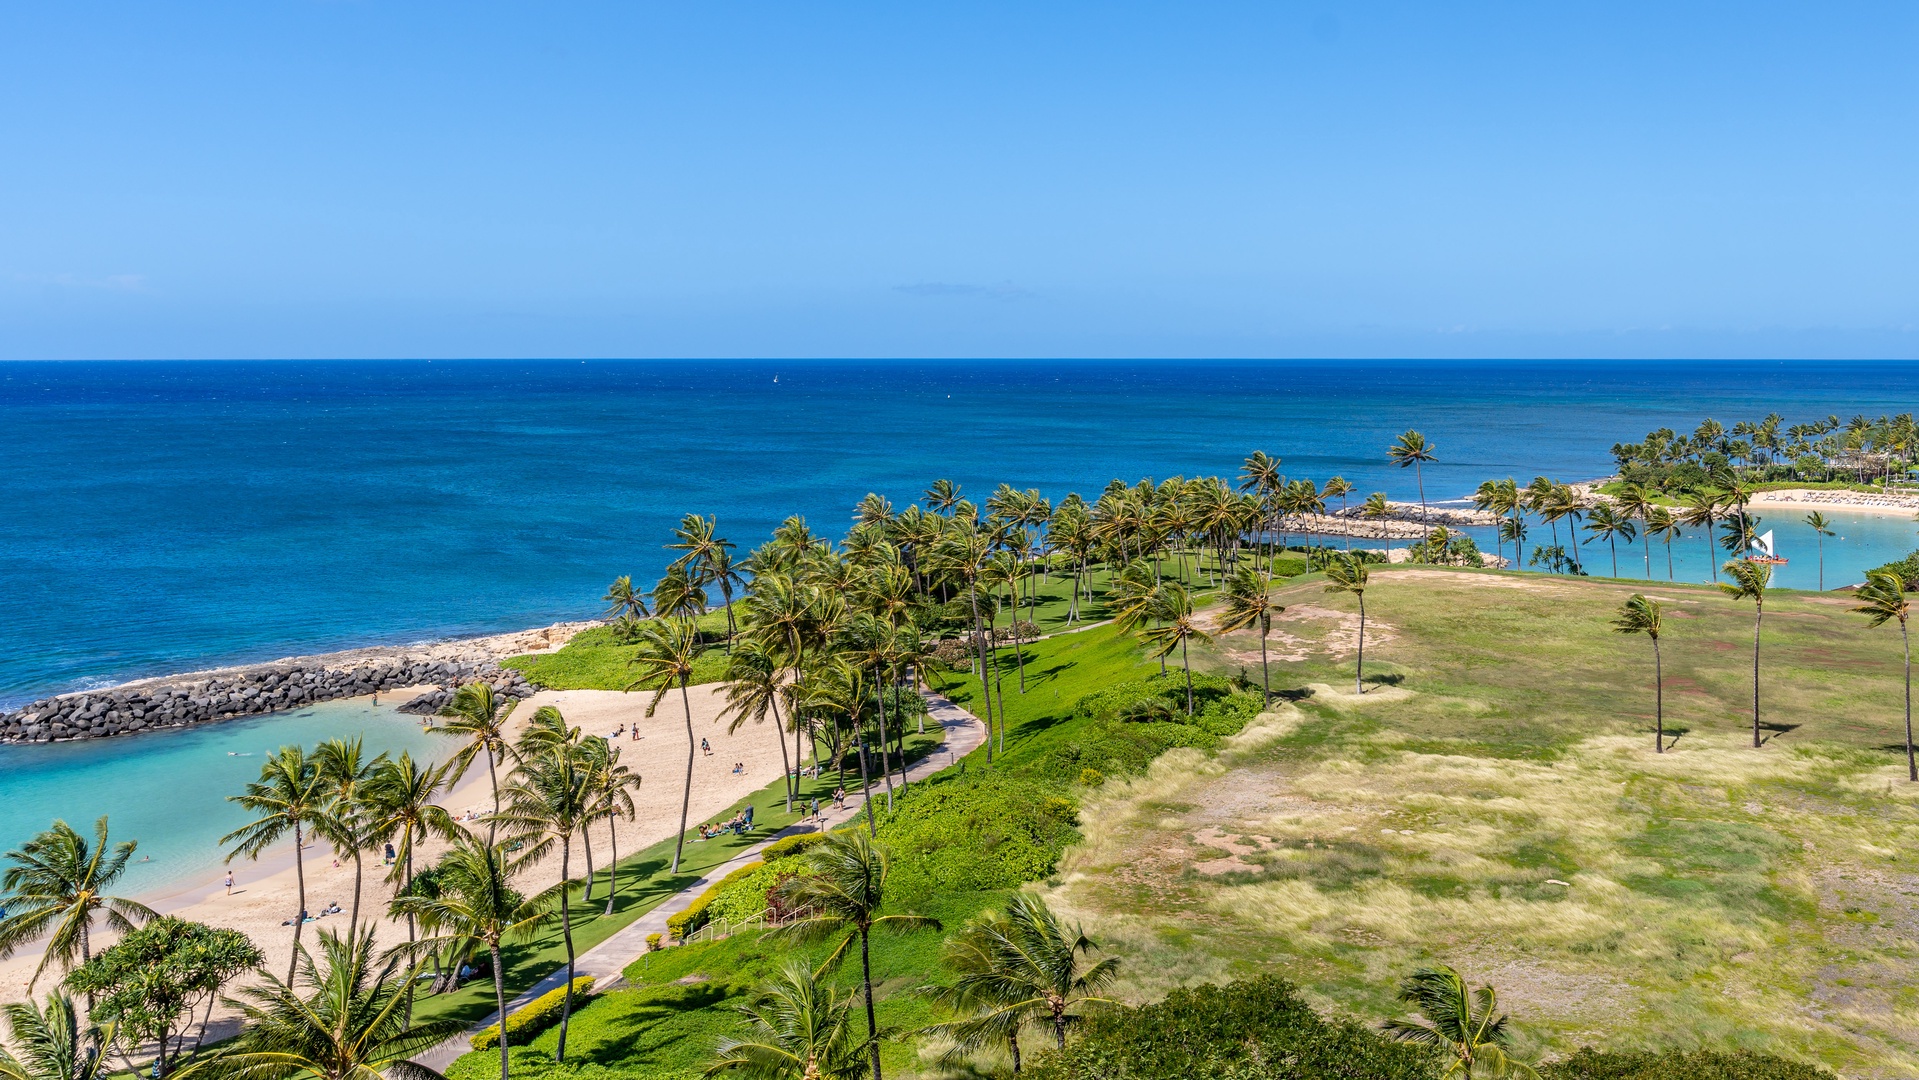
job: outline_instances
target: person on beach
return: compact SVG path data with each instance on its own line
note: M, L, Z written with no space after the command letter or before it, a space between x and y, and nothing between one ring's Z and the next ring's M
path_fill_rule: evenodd
M232 871L228 870L225 875L225 884L226 894L230 896L232 893L234 882L234 876Z
M704 756L712 756L712 751L708 738L702 737L700 744Z

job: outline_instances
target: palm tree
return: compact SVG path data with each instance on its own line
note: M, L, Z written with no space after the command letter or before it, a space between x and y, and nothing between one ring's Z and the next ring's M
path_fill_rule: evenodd
M859 942L872 1075L875 1080L882 1080L871 972L869 940L873 930L904 931L941 928L938 919L908 914L881 915L889 866L887 852L857 830L835 833L807 854L811 875L789 877L777 890L784 904L806 914L772 933L798 940L813 940L845 932L845 936L818 969L824 972L838 964L853 941Z
M644 618L650 615L643 591L635 589L630 576L623 575L615 579L602 599L610 603L607 616L622 618Z
M396 883L401 894L411 891L414 878L414 855L418 844L432 837L451 838L459 831L450 814L434 801L447 784L451 762L423 768L411 758L410 752L403 751L398 758L381 761L368 783L366 792L369 811L373 819L372 834L377 842L398 841L397 855L388 880ZM408 943L416 939L416 920L408 916Z
M1919 782L1919 762L1915 762L1912 726L1911 664L1908 625L1910 610L1901 579L1894 571L1875 570L1868 573L1866 582L1855 591L1855 598L1862 602L1851 610L1868 616L1870 625L1876 627L1894 619L1898 621L1901 632L1904 657L1905 704L1905 744L1910 782Z
M506 755L505 722L516 702L502 699L488 682L480 681L459 687L452 702L440 712L449 722L430 729L438 734L468 740L452 759L453 768L448 780L449 786L462 779L475 757L484 754L487 762L494 816L500 810L500 793L496 763ZM495 835L493 826L489 823L489 839Z
M235 1003L243 1014L242 1034L226 1048L185 1067L179 1080L421 1080L443 1080L440 1073L410 1059L465 1029L465 1021L450 1017L413 1024L405 1009L412 970L397 954L375 961L373 929L369 927L351 935L318 932L325 970L301 949L301 981L311 993L303 996L295 986L265 974L266 984L241 989Z
M1225 608L1218 621L1221 632L1235 632L1257 624L1260 634L1262 669L1263 703L1269 705L1271 700L1267 644L1273 614L1285 611L1284 607L1274 603L1265 583L1251 568L1244 568L1228 582Z
M1703 529L1708 548L1709 567L1716 567L1711 550L1713 525L1722 506L1723 494L1717 491L1701 490L1689 492L1684 498L1679 516L1680 521L1686 526ZM1716 583L1717 572L1715 568L1711 576Z
M1760 668L1760 632L1763 615L1764 594L1770 582L1770 565L1742 560L1731 560L1721 568L1728 574L1729 582L1717 585L1721 590L1736 600L1749 599L1755 603L1755 618L1753 654L1753 744L1755 748L1761 747L1759 678Z
M1329 560L1324 571L1328 580L1324 591L1338 593L1350 593L1357 598L1359 610L1355 694L1363 694L1363 654L1365 622L1364 594L1368 581L1368 569L1364 560L1347 552Z
M1827 537L1835 535L1823 513L1815 511L1806 516L1805 523L1815 531L1818 556L1818 589L1823 592L1823 540Z
M576 955L570 921L570 867L571 839L591 822L594 810L589 771L575 743L547 741L523 748L513 779L504 791L506 804L499 819L510 837L527 843L521 858L537 862L549 854L557 843L560 855L560 882L557 890L563 941L567 956L567 982L562 1004L555 1059L563 1064L572 1002L572 987L576 972ZM564 726L564 720L555 708L551 719Z
M1648 491L1640 484L1628 483L1615 498L1620 511L1628 517L1637 519L1642 525L1644 565L1646 577L1650 580L1650 549L1652 516L1657 507Z
M785 725L779 714L778 703L782 681L782 666L770 648L758 641L750 641L735 649L728 660L725 677L727 708L722 714L732 713L733 719L728 728L728 734L736 733L746 722L764 723L770 711L773 716L782 753L784 794L787 814L792 812L796 775L784 741Z
M1645 634L1651 641L1655 658L1656 715L1656 752L1664 753L1663 725L1663 676L1659 643L1662 627L1662 617L1660 603L1641 594L1634 594L1627 601L1613 624L1614 632L1624 634Z
M1339 498L1342 504L1341 517L1345 518L1348 510L1347 499L1355 489L1353 484L1341 476L1336 475L1328 480L1321 490L1321 496L1328 499ZM1343 537L1345 550L1350 550L1351 532L1347 532Z
M812 587L795 582L788 574L755 573L754 588L747 600L747 621L750 635L759 639L762 645L786 661L793 676L787 684L796 690L803 675L807 648L814 640L821 622L818 591ZM804 755L802 749L803 725L794 717L794 769ZM795 779L794 792L797 798L798 785Z
M1369 520L1382 523L1382 538L1386 538L1388 547L1391 548L1391 539L1385 535L1383 522L1392 516L1392 507L1385 492L1372 492L1362 504L1362 516Z
M1021 1068L1019 1032L1032 1023L1049 1027L1057 1048L1063 1049L1068 1028L1082 1019L1084 1005L1110 1003L1097 994L1118 975L1119 960L1111 957L1091 962L1098 946L1076 925L1069 929L1038 895L1021 891L1012 898L1005 913L987 912L974 919L960 934L946 943L943 960L957 974L954 984L936 995L964 1017L930 1030L954 1039L953 1055L974 1051L1000 1039L1006 1040L1016 1074Z
M370 761L365 758L362 737L336 738L322 741L311 758L321 790L328 800L325 812L314 821L315 829L332 844L336 853L343 847L349 852L354 864L355 880L349 923L349 935L357 928L363 882L363 850L377 842L372 835L373 818L369 812L365 789L375 770L386 761L384 752Z
M613 915L617 894L617 818L624 817L631 822L637 813L629 790L641 786L642 777L620 762L621 749L605 738L589 738L582 743L581 752L588 775L588 789L591 802L590 819L606 819L609 833L608 892L603 915Z
M851 1023L853 994L839 995L803 963L790 962L739 1011L749 1020L750 1032L745 1038L725 1038L719 1044L716 1061L704 1074L710 1076L725 1072L740 1072L760 1080L856 1080L866 1068L867 1041L857 1039Z
M1402 468L1411 466L1415 468L1418 481L1423 520L1429 518L1423 487L1423 463L1435 461L1436 446L1429 443L1419 431L1409 430L1397 438L1388 452L1390 460Z
M1181 653L1185 679L1188 716L1194 715L1195 705L1188 649L1191 641L1210 642L1212 637L1200 628L1190 595L1182 584L1168 580L1154 589L1149 612L1157 624L1142 632L1140 637L1154 648L1154 655L1162 659L1177 647Z
M1648 538L1655 535L1660 537L1666 549L1668 558L1669 580L1674 577L1671 547L1672 541L1683 536L1680 529L1682 523L1679 516L1664 506L1654 506L1646 522L1645 533Z
M0 957L9 956L23 946L51 933L27 987L30 992L50 963L57 959L68 969L91 958L90 933L95 916L103 914L107 928L123 934L156 914L139 902L106 894L123 872L138 842L109 843L107 816L98 818L91 844L62 819L6 855L9 866L0 880Z
M82 1025L71 999L62 993L48 996L43 1009L30 1001L15 1002L0 1006L0 1016L4 1016L15 1052L10 1054L4 1045L0 1045L0 1080L96 1080L110 1073L103 1047L112 1041L111 1030L103 1031L90 1024Z
M393 900L394 912L418 918L431 937L415 944L413 951L446 948L456 966L476 945L487 948L495 986L498 1016L502 1019L499 1045L503 1078L509 1077L508 1031L504 1024L506 1004L501 946L504 941L524 942L532 939L549 917L553 889L528 900L511 887L511 881L526 865L526 859L511 860L500 847L463 829L439 863L437 896L406 895Z
M647 622L638 641L639 649L630 662L643 673L628 689L652 688L655 692L648 706L649 715L677 681L682 699L687 741L687 761L680 822L671 873L679 873L690 805L690 793L696 749L696 740L691 722L690 699L686 688L702 649L696 625L689 619L660 619Z
M960 501L960 486L949 479L938 479L931 484L925 493L924 498L929 508L937 513L945 513L952 510Z
M1506 1027L1507 1016L1497 1013L1496 993L1489 985L1470 992L1462 977L1452 968L1443 964L1417 970L1403 985L1397 999L1415 1006L1426 1021L1389 1020L1382 1027L1392 1040L1448 1050L1454 1058L1441 1077L1523 1077L1538 1078L1534 1068L1511 1059L1506 1050L1510 1035Z
M1636 538L1636 529L1631 519L1625 516L1608 503L1600 503L1591 510L1586 528L1589 534L1595 538L1602 536L1607 539L1611 553L1612 577L1618 577L1615 539L1623 535L1629 544Z
M289 961L288 984L294 979L300 952L300 935L307 912L303 864L304 832L325 814L326 794L321 790L316 768L300 746L283 747L264 762L259 780L248 785L244 794L227 798L259 816L251 823L220 838L220 845L237 844L224 858L227 863L242 855L252 859L290 833L294 842L299 911L294 915L293 951Z

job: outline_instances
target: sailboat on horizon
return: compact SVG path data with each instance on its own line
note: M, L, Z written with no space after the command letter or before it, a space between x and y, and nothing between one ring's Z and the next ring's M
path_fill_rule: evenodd
M1753 537L1749 542L1750 553L1745 557L1747 562L1781 565L1788 563L1787 559L1778 555L1774 545L1774 530L1768 530L1763 534Z

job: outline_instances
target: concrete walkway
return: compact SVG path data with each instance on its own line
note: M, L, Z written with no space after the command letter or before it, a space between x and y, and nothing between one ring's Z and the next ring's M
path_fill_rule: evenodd
M859 791L849 791L843 812L822 807L823 824L808 819L783 828L720 865L575 959L576 976L594 976L596 992L614 988L625 968L646 952L646 937L657 932L665 937L669 918L688 907L706 888L758 857L773 842L795 834L813 832L858 817L865 803ZM948 768L983 743L986 729L981 721L943 696L923 690L931 718L943 729L944 741L906 769L907 782L916 782ZM498 1021L497 1011L462 1034L412 1057L417 1063L442 1072L470 1048L469 1035ZM535 998L563 985L567 979L564 965L532 987L507 1001L507 1012L513 1012ZM884 783L873 784L873 794L884 799Z

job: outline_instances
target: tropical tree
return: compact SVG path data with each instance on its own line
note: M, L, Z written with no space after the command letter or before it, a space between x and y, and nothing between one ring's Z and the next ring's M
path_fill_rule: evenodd
M1325 570L1327 581L1325 592L1353 594L1358 602L1359 616L1356 662L1355 694L1363 694L1363 656L1365 625L1364 593L1367 587L1369 572L1364 560L1349 553L1343 553L1328 560Z
M841 995L803 963L789 962L739 1010L749 1022L749 1033L743 1038L724 1038L718 1046L717 1059L704 1075L737 1072L759 1080L857 1080L867 1067L868 1040L858 1039L852 1023L853 992Z
M294 843L298 908L293 917L294 934L287 983L292 983L300 953L301 932L307 913L303 860L306 830L326 814L327 798L320 785L316 767L301 747L286 745L264 761L259 780L249 784L243 794L227 798L256 815L254 821L221 837L220 846L235 845L224 858L228 864L241 855L253 860L290 833Z
M569 741L545 741L523 748L514 776L504 791L505 804L499 819L508 836L525 844L521 857L537 863L558 847L560 858L560 882L557 892L562 936L567 958L567 979L558 1031L555 1060L563 1064L572 1004L572 987L576 974L576 952L571 928L570 897L571 889L570 858L574 833L583 833L595 816L596 808L591 783L591 770L576 744ZM565 721L557 709L541 708L536 715L551 713L551 720L563 726Z
M332 845L336 853L344 849L351 856L354 866L354 887L349 922L349 936L357 927L363 887L363 850L378 842L373 836L375 821L368 805L365 788L376 770L386 759L384 753L370 760L365 757L362 737L328 739L319 744L311 758L316 774L316 779L327 802L324 812L314 819L314 829Z
M1200 627L1190 594L1184 586L1175 581L1168 580L1155 587L1149 611L1156 624L1140 632L1140 637L1151 647L1156 657L1163 658L1176 648L1180 651L1185 679L1188 716L1195 714L1195 704L1189 658L1189 643L1193 641L1210 642L1212 637Z
M1902 582L1895 572L1884 570L1873 570L1868 573L1866 582L1855 591L1855 599L1861 602L1851 610L1868 616L1870 626L1877 627L1895 619L1900 626L1904 659L1905 711L1905 746L1910 781L1919 783L1919 761L1915 760L1912 727L1911 667L1908 622L1911 612Z
M1397 438L1388 451L1389 458L1401 468L1410 466L1415 468L1419 489L1423 520L1429 520L1429 515L1423 489L1423 463L1435 461L1436 446L1428 442L1422 434L1415 430L1409 430Z
M1712 544L1713 526L1723 505L1724 493L1711 490L1695 490L1687 493L1682 502L1679 519L1684 526L1702 529L1708 548L1708 567L1717 567L1711 548ZM1717 582L1717 569L1712 570L1712 579Z
M1497 1012L1496 992L1488 985L1470 992L1463 978L1451 966L1420 967L1402 986L1397 999L1415 1006L1425 1021L1389 1020L1382 1027L1392 1040L1443 1049L1453 1057L1442 1077L1481 1078L1538 1077L1534 1069L1511 1058L1507 1049L1510 1041L1506 1015Z
M156 914L138 901L108 895L137 846L136 840L110 844L107 816L97 819L91 843L61 819L5 856L8 866L0 882L0 957L9 956L28 943L47 937L40 960L26 986L30 992L50 963L57 961L72 969L76 954L82 964L91 957L90 934L94 918L101 917L108 928L123 934Z
M71 999L61 993L48 996L43 1008L30 1001L12 1002L0 1007L0 1015L7 1023L12 1052L0 1044L0 1080L99 1080L111 1072L101 1046L112 1034L94 1025L82 1023Z
M837 965L855 940L859 945L871 1067L873 1080L882 1080L870 960L870 935L877 930L904 932L919 929L940 929L938 919L910 914L882 914L890 862L886 850L856 831L836 832L806 854L811 874L790 877L775 890L783 906L806 914L774 931L773 935L801 940L815 940L845 933L818 970L825 971Z
M635 589L630 576L622 575L615 579L602 599L611 604L607 612L608 617L639 619L648 617L650 613L647 606L644 591Z
M198 1052L221 989L231 980L262 965L265 958L243 931L219 928L163 915L132 931L69 974L66 987L86 993L96 1003L89 1011L90 1020L109 1022L124 1057L149 1043L157 1049L151 1076L168 1077L183 1055ZM186 1038L197 1026L198 1034L189 1050ZM138 1072L131 1060L126 1061L129 1072ZM204 1004L204 1016L194 1019Z
M1645 524L1645 533L1647 537L1657 536L1661 538L1666 550L1668 559L1669 581L1674 577L1671 546L1673 540L1682 537L1680 516L1664 506L1654 506Z
M691 619L657 619L645 624L634 656L629 662L640 671L640 676L628 689L654 689L647 711L650 716L670 689L677 683L682 700L687 742L687 759L679 831L676 837L672 873L679 873L690 805L690 791L697 745L691 720L690 699L686 689L698 658L702 651L697 628Z
M1098 994L1118 975L1118 958L1091 959L1100 947L1076 924L1069 929L1037 894L1022 892L1014 895L1005 912L985 912L945 944L943 960L956 976L952 985L935 991L935 996L961 1015L957 1020L932 1027L931 1032L953 1039L952 1057L1005 1040L1016 1074L1021 1068L1020 1032L1031 1024L1045 1025L1058 1048L1064 1049L1067 1030L1083 1018L1086 1006L1112 1003Z
M397 842L398 848L389 880L397 883L402 894L410 890L414 879L414 857L417 846L432 837L451 839L458 831L451 815L434 801L447 785L452 762L423 767L412 759L409 751L403 751L398 758L380 761L365 789L375 842ZM416 933L415 920L408 918L408 941L414 941Z
M641 787L642 777L620 762L621 750L609 740L595 737L584 740L580 748L584 767L588 775L587 785L591 804L589 816L591 820L606 820L609 834L608 891L603 915L613 915L618 888L617 821L622 816L631 822L637 814L630 790Z
M1823 540L1836 534L1822 512L1814 511L1806 516L1805 523L1815 532L1818 558L1818 589L1823 592Z
M1646 577L1650 580L1650 544L1652 536L1651 522L1654 513L1658 508L1647 488L1635 483L1627 483L1615 497L1619 511L1628 517L1639 521L1642 527L1640 531L1643 539L1644 570Z
M1663 675L1659 643L1663 627L1661 604L1641 594L1633 594L1626 602L1612 624L1615 632L1622 634L1643 634L1651 640L1655 660L1656 722L1656 752L1662 753L1665 748L1663 733Z
M1218 621L1221 632L1234 632L1258 625L1260 634L1263 698L1264 703L1270 705L1271 699L1267 643L1273 615L1286 609L1273 601L1265 581L1250 568L1244 568L1227 582L1225 608Z
M449 786L462 779L476 757L484 754L487 765L494 815L498 814L500 807L500 790L496 763L504 758L507 751L505 732L506 719L516 702L502 698L488 682L478 681L457 688L453 699L440 713L448 722L430 729L442 735L467 741L452 758L453 768L448 778ZM494 827L489 824L489 838L495 836Z
M464 1030L466 1021L452 1017L413 1023L406 1008L411 971L398 954L376 959L371 926L351 935L318 931L324 969L302 948L300 982L309 993L267 974L265 984L241 989L235 1001L243 1016L242 1034L224 1050L191 1063L180 1076L213 1080L443 1080L441 1074L411 1058Z
M1336 475L1327 481L1320 491L1321 496L1326 499L1337 498L1341 501L1341 517L1346 519L1348 508L1347 500L1356 489L1352 483L1341 476ZM1351 533L1347 531L1343 538L1345 550L1350 550Z
M1762 746L1760 731L1760 638L1765 592L1769 585L1771 569L1769 565L1742 560L1730 560L1721 567L1730 580L1717 585L1722 591L1736 600L1751 599L1755 604L1752 695L1753 705L1753 744L1755 748Z
M1629 544L1636 538L1636 528L1633 521L1609 503L1600 503L1591 510L1586 528L1592 538L1605 537L1611 550L1612 576L1618 578L1616 544L1616 538L1623 536Z
M437 888L432 895L404 895L393 900L394 912L418 919L429 936L410 948L415 955L425 949L444 950L452 957L455 968L475 947L486 947L495 986L498 1016L507 1016L501 946L506 941L531 941L550 916L553 889L528 900L512 887L511 880L528 865L526 858L513 859L497 845L462 829L436 867ZM507 1030L503 1024L499 1035L502 1078L510 1077ZM392 1080L409 1080L395 1073ZM564 880L555 888L566 889Z

